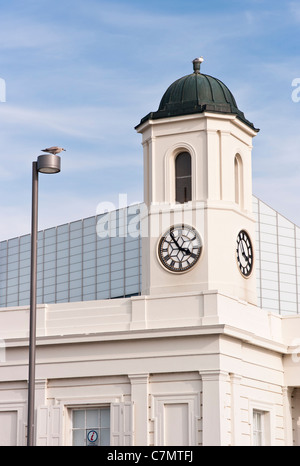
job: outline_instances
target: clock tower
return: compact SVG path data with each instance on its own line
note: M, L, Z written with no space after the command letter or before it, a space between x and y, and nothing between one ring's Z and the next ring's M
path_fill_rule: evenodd
M142 119L136 129L142 136L144 159L144 196L145 210L142 221L142 252L143 256L142 295L157 295L215 290L256 305L256 287L254 246L255 236L254 219L252 213L252 179L251 160L252 140L258 131L238 108L234 97L226 85L218 79L200 72L202 57L193 60L193 73L176 80L166 91L156 112L151 112Z

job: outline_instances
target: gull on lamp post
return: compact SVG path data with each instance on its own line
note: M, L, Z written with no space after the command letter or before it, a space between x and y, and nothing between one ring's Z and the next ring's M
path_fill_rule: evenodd
M27 446L33 446L35 443L34 439L35 435L35 368L36 346L36 300L37 278L37 241L38 219L38 173L53 174L60 172L60 157L55 153L46 153L38 157L36 161L32 163L32 208L31 231L31 264L30 287L30 317L29 340L29 361L28 384L28 408L27 431Z

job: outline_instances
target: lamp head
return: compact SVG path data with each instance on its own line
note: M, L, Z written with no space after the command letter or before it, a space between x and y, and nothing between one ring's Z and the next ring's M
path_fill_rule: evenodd
M49 154L40 155L37 160L37 168L38 172L46 174L54 174L60 172L61 168L61 160L59 156L57 155L51 154L47 153Z

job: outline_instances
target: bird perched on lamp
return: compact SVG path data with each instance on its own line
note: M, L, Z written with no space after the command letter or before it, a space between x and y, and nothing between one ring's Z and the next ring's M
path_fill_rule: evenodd
M54 146L52 147L50 147L40 151L48 153L50 153L54 155L56 155L63 151L66 151L66 149L60 147Z

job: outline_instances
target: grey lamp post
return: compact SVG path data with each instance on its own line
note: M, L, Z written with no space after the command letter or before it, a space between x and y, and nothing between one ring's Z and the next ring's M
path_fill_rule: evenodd
M27 431L27 445L32 446L36 443L34 442L35 432L35 368L36 346L36 296L37 274L37 241L38 219L38 173L54 174L60 172L60 158L58 155L48 154L44 154L39 156L36 162L33 162L32 167L32 212L31 235L31 265L30 288L30 318L29 341L29 361L28 384L28 408Z

